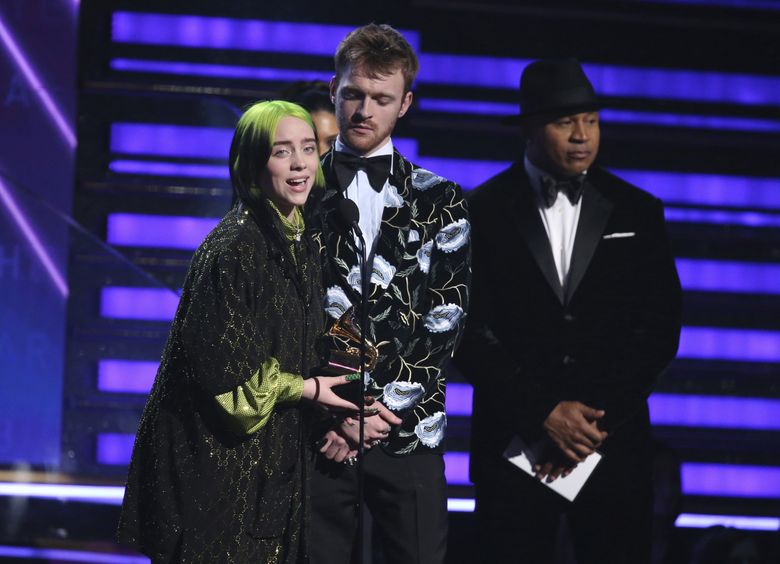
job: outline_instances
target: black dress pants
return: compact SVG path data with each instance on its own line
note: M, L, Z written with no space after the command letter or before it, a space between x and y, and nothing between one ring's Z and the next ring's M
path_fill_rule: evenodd
M386 564L443 564L446 553L447 533L447 501L443 458L440 454L426 453L397 456L388 455L378 447L367 452L364 462L364 510L369 510L380 537ZM357 468L329 461L319 456L313 473L310 490L311 494L312 520L308 545L312 564L348 564L352 561L357 522Z
M642 452L627 452L605 456L575 500L571 503L502 459L497 459L490 479L482 480L477 484L475 517L477 522L478 554L485 555L485 563L554 563L559 526L565 516L571 537L571 541L578 564L650 564L652 545L652 476L651 459Z

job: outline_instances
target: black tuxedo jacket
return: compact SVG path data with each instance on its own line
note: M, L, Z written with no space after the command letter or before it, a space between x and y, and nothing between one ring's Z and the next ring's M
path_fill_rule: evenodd
M515 433L530 441L543 437L543 421L560 400L576 400L606 411L604 424L610 435L602 448L606 455L624 445L649 440L650 426L646 400L657 378L677 352L680 328L681 291L664 224L663 209L659 200L594 165L587 176L566 291L561 289L550 246L522 160L476 189L469 200L472 225L474 271L470 315L456 362L475 388L472 424L472 480L477 482L499 462L504 449Z
M445 401L445 382L442 367L452 353L463 330L468 301L470 277L470 227L466 205L458 185L407 161L396 151L393 155L393 172L385 189L384 211L376 242L369 294L369 337L379 348L379 360L371 375L371 393L404 420L399 430L395 429L384 449L395 455L440 448L446 429ZM350 306L359 309L361 303L358 253L352 234L346 230L338 212L338 203L344 197L332 168L332 151L322 159L327 188L312 194L312 216L309 225L317 231L314 239L319 240L324 259L325 309L330 327ZM327 337L322 346L343 347L345 343Z

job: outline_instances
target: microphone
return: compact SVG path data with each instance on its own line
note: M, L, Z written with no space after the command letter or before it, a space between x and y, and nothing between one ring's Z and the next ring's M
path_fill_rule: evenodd
M368 296L370 275L368 265L368 257L365 240L359 226L360 212L355 202L347 198L342 198L338 203L338 212L343 222L354 231L361 243L361 251L359 255L361 277L360 338L360 370L361 378L360 387L361 391L358 398L359 418L360 422L358 437L357 474L357 520L356 549L359 556L359 562L363 562L364 511L363 507L364 483L364 465L365 449L364 445L365 387L366 363L366 332L368 328Z
M338 210L341 218L347 226L354 229L360 239L363 240L363 235L359 225L359 221L360 213L358 207L353 200L346 198L342 198L338 204Z

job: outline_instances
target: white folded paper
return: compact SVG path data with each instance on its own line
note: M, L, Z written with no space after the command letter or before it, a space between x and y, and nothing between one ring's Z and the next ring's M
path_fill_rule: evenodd
M549 483L545 480L538 481L570 501L574 500L603 456L599 452L595 452L576 466L574 470L566 477L560 477ZM533 466L539 458L544 447L543 440L529 447L519 436L515 436L504 451L504 455L507 460L534 478Z

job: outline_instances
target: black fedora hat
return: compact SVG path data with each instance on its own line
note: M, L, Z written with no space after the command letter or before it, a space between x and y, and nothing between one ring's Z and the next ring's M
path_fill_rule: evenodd
M546 59L534 61L526 66L520 78L520 114L505 119L504 123L522 123L530 118L554 119L561 116L596 110L602 105L596 96L592 85L576 59Z

